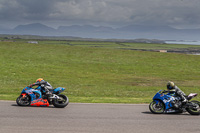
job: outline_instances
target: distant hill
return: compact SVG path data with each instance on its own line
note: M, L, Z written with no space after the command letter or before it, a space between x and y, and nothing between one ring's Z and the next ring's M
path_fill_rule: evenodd
M200 29L176 29L169 26L154 26L148 25L150 26L144 25L130 25L118 28L115 28L102 26L82 25L60 26L56 29L47 26L39 23L32 23L34 24L20 25L18 26L13 29L10 30L0 29L0 34L13 34L30 35L51 36L71 36L85 38L89 38L110 39L130 39L143 38L150 39L171 40L200 40L199 37L200 33Z
M44 34L50 35L54 34L55 31L56 33L56 29L54 29L45 25L38 23L34 23L32 24L24 25L20 25L13 29L13 32L18 34L22 34L37 35L46 35Z
M114 29L110 27L98 26L98 27L90 25L82 25L84 26L77 25L74 25L70 26L60 26L58 27L58 31L89 31L96 32L94 31L99 32L105 32L114 31Z

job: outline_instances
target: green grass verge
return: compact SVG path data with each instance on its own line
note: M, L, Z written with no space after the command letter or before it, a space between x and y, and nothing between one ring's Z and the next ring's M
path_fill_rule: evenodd
M200 93L200 57L193 55L151 52L147 52L118 49L120 48L155 49L164 48L168 49L175 48L183 48L194 47L199 48L199 46L156 44L142 44L126 43L122 44L110 42L80 42L76 41L72 42L64 41L40 41L39 44L29 44L24 41L16 42L0 42L0 69L1 67L0 76L0 100L15 100L23 88L31 83L35 82L37 78L42 77L49 82L55 87L65 87L66 91L62 93L67 95L71 102L108 103L149 103L156 92L161 89L165 89L168 80L174 81L186 94L193 92ZM200 100L200 97L195 99Z

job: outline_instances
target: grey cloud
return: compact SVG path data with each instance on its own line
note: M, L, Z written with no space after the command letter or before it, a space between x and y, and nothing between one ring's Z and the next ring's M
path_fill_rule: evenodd
M70 22L70 23L83 24L92 23L98 25L98 24L123 25L131 24L166 25L170 25L178 27L185 26L200 26L200 7L199 9L200 1L198 0L8 0L0 0L0 19L4 21L13 21L13 22L21 20L29 22L34 21L39 21L37 22L64 24Z

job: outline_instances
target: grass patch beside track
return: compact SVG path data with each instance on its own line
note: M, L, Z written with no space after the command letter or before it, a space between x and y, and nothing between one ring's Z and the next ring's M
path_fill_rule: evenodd
M198 46L159 44L149 44L125 43L121 44L112 42L104 42L54 41L39 41L39 44L29 44L24 41L17 42L0 42L0 69L1 67L0 76L0 100L15 100L23 88L31 83L35 82L37 78L42 77L55 87L64 87L67 89L63 93L69 97L70 102L107 103L149 103L156 92L161 89L165 89L168 80L174 81L187 95L191 92L200 92L200 57L195 55L191 55L171 53L148 52L142 51L125 50L119 48L156 49L161 49L184 48L193 47L200 48ZM195 99L200 100L200 97Z

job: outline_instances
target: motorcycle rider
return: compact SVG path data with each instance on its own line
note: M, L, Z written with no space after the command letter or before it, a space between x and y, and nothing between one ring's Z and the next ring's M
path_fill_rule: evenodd
M46 81L42 78L38 78L36 81L36 83L30 84L28 87L32 88L32 86L41 86L43 90L44 88L46 95L52 95L51 91L49 90L53 90L53 87Z
M186 98L186 94L179 88L174 84L174 82L169 81L167 84L167 88L170 93L173 92L176 94L178 95L176 96L180 96L182 100L183 103L184 101L184 103L188 101Z

